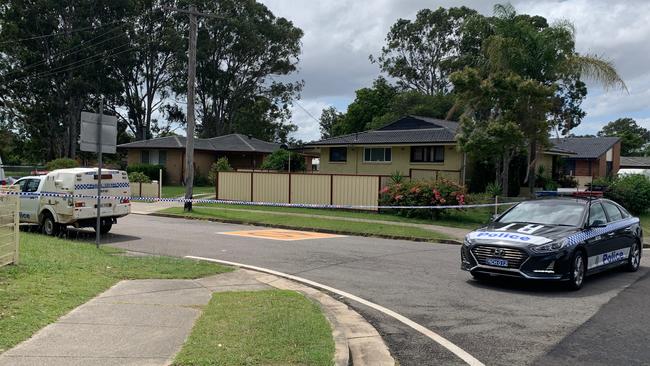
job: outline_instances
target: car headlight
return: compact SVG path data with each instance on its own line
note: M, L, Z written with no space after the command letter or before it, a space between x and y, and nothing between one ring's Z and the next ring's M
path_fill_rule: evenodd
M565 239L560 239L562 240L553 241L553 242L541 245L531 246L531 250L532 250L537 253L549 253L558 251L563 248L567 245L567 240Z
M463 244L466 246L470 246L472 244L470 240L466 237L465 236Z

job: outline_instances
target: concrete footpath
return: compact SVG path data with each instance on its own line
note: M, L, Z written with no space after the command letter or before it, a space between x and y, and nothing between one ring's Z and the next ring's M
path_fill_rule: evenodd
M80 306L38 332L31 338L0 355L0 366L81 365L103 365L158 366L169 365L188 337L196 320L201 314L201 310L210 300L214 292L265 290L273 287L299 291L320 304L332 327L336 346L335 365L347 365L351 353L356 365L394 365L394 361L377 331L358 314L332 298L315 290L276 277L243 270L232 272L195 280L140 280L122 281L90 301Z

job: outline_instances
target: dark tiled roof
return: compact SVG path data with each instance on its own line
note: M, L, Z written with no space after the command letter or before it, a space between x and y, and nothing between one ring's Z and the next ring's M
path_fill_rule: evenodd
M620 163L620 167L623 168L650 168L650 157L621 157Z
M575 155L572 155L571 158L593 159L598 158L604 154L618 142L621 139L617 137L585 137L583 138L572 138L550 139L554 149L560 149L575 152Z
M409 144L432 143L440 143L455 142L455 137L458 126L457 122L441 120L426 117L412 116L406 116L377 130L368 131L345 135L308 143L304 146L352 145L355 144Z
M194 139L195 150L218 151L249 152L260 152L269 153L279 149L281 145L264 141L239 134L232 134L208 139ZM183 136L171 136L148 140L144 140L118 145L118 148L125 149L183 149L186 145L186 138Z

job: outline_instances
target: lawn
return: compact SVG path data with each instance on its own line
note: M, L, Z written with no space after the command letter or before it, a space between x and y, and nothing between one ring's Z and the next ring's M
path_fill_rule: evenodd
M185 186L162 186L162 198L173 198L184 197L185 193ZM202 194L210 194L214 195L215 191L215 187L210 186L206 187L199 187L195 186L193 189L193 195Z
M106 247L97 250L94 245L43 236L38 234L21 233L20 265L0 267L0 353L28 338L35 332L102 292L121 280L130 279L165 279L176 278L180 279L197 278L229 271L229 268L208 263L163 257L132 257L120 255L123 251Z
M400 226L398 222L394 224L374 223L370 224L364 222L346 221L327 218L321 218L298 219L294 216L257 211L251 212L223 210L198 206L195 206L191 214L183 212L183 208L177 207L165 209L161 213L198 218L210 218L235 221L250 224L263 224L298 229L317 229L348 234L388 236L417 239L421 239L433 241L443 239L450 239L447 235L433 231L415 227Z
M352 218L376 220L387 221L398 223L409 223L428 224L471 229L475 228L486 223L494 212L492 208L472 208L461 210L447 210L444 215L437 219L430 219L416 218L397 215L389 210L385 210L380 213L361 211L326 209L283 207L243 205L223 204L200 204L196 206L206 207L239 209L272 212L306 214L323 216ZM503 212L506 207L499 210Z
M329 324L316 304L296 292L280 290L266 290L268 291L215 293L174 362L175 366L230 365L331 365L334 354L334 344Z

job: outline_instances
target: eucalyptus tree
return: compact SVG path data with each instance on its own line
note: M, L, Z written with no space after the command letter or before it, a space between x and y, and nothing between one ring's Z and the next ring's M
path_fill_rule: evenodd
M253 0L199 0L196 4L199 11L212 14L218 18L200 18L197 47L197 110L199 115L197 128L201 136L208 137L245 131L259 137L277 137L283 134L282 129L290 118L292 101L298 97L303 85L302 81L286 81L297 69L303 32L287 19L275 16L267 7ZM183 83L186 67L181 64L177 71L178 78L174 90L180 96L184 95L186 87ZM183 116L176 113L177 118Z

